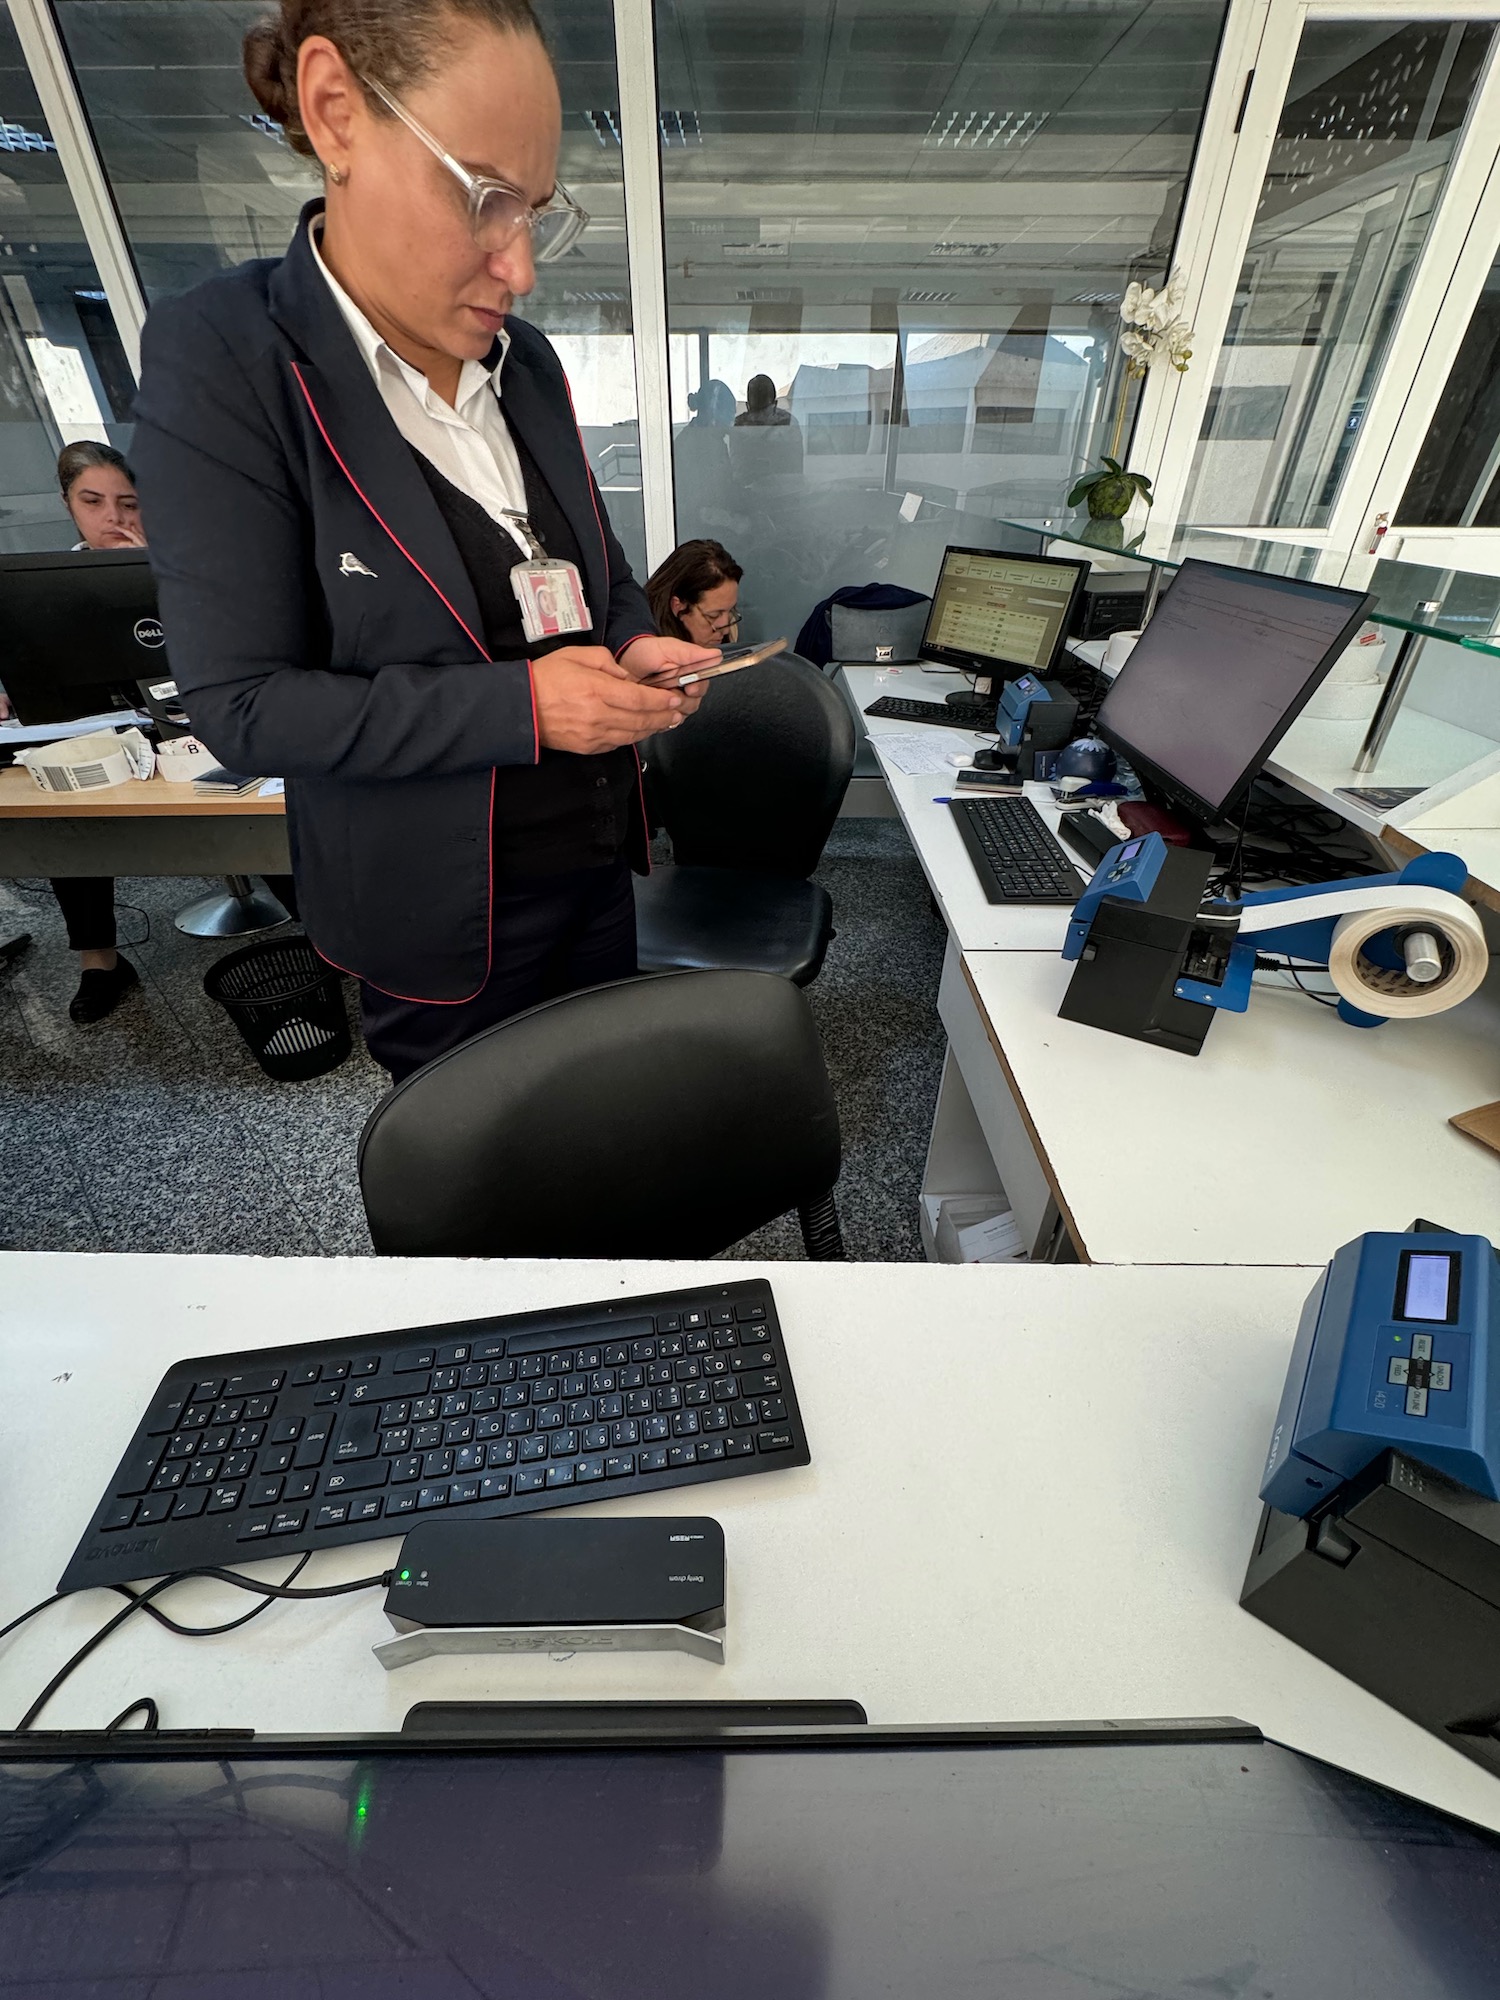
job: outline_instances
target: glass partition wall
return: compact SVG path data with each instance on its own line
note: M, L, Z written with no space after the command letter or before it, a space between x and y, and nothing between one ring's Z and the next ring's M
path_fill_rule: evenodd
M0 554L69 547L76 536L56 486L56 459L62 445L87 436L121 444L129 442L133 379L8 10L0 6Z
M1109 446L1118 379L1118 301L1132 279L1159 284L1167 269L1225 10L1218 0L1104 0L1062 8L1046 0L947 0L914 8L870 0L657 0L656 19L678 537L717 537L745 566L746 637L795 628L814 602L838 585L897 579L927 589L943 542L997 542L996 514L1058 507L1082 465ZM907 520L920 498L922 533Z
M173 293L242 260L283 253L302 205L322 186L316 168L286 146L277 127L260 113L242 78L239 45L248 26L268 9L257 0L56 0L56 14L148 300ZM644 564L631 316L619 143L607 129L617 97L611 0L555 0L543 8L565 105L560 175L594 219L579 245L558 265L541 267L537 289L518 309L551 336L567 368L585 442L617 531L636 565Z
M804 0L537 0L557 56L565 109L563 172L596 221L523 306L559 345L606 502L640 570L648 514L658 557L677 535L716 534L747 564L746 635L788 628L837 584L876 579L926 586L945 541L1000 545L1003 518L1058 514L1079 471L1108 448L1119 403L1118 301L1127 284L1183 269L1197 351L1186 377L1154 370L1123 452L1158 485L1151 535L1197 520L1360 550L1381 524L1437 561L1500 569L1500 475L1488 367L1500 242L1499 0ZM57 539L67 525L49 489L52 452L80 430L127 439L138 290L157 299L244 258L279 254L317 178L248 97L238 47L262 0L12 0L42 95L0 10L0 364L6 371L0 545ZM37 54L43 24L67 59Z
M1308 19L1302 29L1198 442L1184 513L1190 521L1320 529L1329 521L1401 311L1441 204L1445 184L1489 54L1494 28L1489 21L1387 17L1377 19Z

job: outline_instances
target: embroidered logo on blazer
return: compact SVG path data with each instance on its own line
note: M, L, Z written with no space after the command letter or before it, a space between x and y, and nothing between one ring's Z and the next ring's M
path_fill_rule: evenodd
M377 574L365 565L355 554L346 551L340 555L339 574L346 576L360 575L375 578Z

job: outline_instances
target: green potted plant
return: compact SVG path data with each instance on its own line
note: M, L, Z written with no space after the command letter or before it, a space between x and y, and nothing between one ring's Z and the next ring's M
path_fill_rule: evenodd
M1143 378L1158 362L1167 361L1179 372L1185 371L1191 358L1192 329L1180 313L1187 285L1175 270L1160 292L1136 282L1129 286L1119 307L1122 324L1121 346L1128 360L1121 380L1110 451L1099 469L1086 472L1067 495L1070 508L1084 501L1092 521L1119 522L1139 495L1148 507L1154 502L1150 481L1144 475L1127 470L1118 458L1124 431L1131 382Z
M1143 475L1128 471L1111 455L1102 459L1102 470L1088 474L1075 485L1068 495L1069 507L1085 501L1091 520L1122 520L1138 493L1148 507L1152 504L1151 482Z

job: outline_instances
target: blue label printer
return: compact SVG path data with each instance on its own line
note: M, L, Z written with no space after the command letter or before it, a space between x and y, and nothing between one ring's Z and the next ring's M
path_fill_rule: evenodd
M1306 1302L1260 1487L1265 1507L1241 1598L1244 1608L1500 1775L1500 1262L1488 1240L1421 1225L1406 1233L1370 1233L1341 1248Z
M1056 752L1072 739L1079 707L1076 700L1060 683L1028 673L1003 684L997 705L996 730L1000 746L1021 751L1020 774L1022 778L1042 777L1047 774L1034 768L1039 753Z

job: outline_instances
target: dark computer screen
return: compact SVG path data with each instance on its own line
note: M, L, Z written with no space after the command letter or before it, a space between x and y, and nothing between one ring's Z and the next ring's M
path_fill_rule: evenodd
M242 1755L228 1741L203 1757L132 1762L55 1758L0 1765L0 1989L93 2000L734 2000L1100 2000L1150 1995L1165 2000L1494 2000L1500 1955L1500 1838L1271 1744L1241 1741L992 1747L688 1748Z
M1366 616L1373 599L1366 593L1190 559L1183 563L1098 711L1098 731L1134 763L1203 810L1221 811L1254 776Z
M1026 557L985 550L950 547L945 552L919 656L923 659L976 673L1049 673L1069 628L1073 608L1088 572L1088 563L1047 557Z
M145 550L51 552L0 556L0 659L6 688L21 722L45 724L138 705L137 678L170 676L157 609L154 583Z

